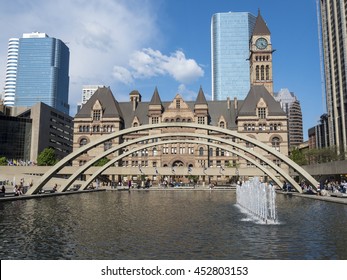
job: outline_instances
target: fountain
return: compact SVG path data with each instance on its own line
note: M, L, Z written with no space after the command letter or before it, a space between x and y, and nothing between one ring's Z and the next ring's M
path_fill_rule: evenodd
M259 178L255 177L253 180L242 183L242 185L238 185L236 191L237 200L237 204L250 215L261 222L267 224L277 224L277 218L275 200L276 196L275 187L270 184L268 185L259 181Z

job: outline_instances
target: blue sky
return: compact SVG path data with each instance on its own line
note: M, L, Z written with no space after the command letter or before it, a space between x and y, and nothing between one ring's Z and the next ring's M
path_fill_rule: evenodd
M2 29L0 37L0 79L4 82L6 67L7 45L9 37L21 37L23 33L38 31L63 40L70 47L70 96L71 116L76 113L76 103L81 101L82 84L97 84L110 86L117 100L122 101L128 100L128 94L134 89L139 90L145 101L150 99L156 86L163 101L172 100L177 92L187 100L194 100L201 85L207 98L211 99L211 65L210 42L210 23L212 15L219 12L249 12L256 15L259 9L271 32L273 49L276 49L273 60L274 91L286 88L295 93L301 103L303 114L305 140L307 136L307 129L317 124L320 116L325 110L322 92L316 8L316 0L275 1L271 0L59 0L8 0L0 2L0 22Z

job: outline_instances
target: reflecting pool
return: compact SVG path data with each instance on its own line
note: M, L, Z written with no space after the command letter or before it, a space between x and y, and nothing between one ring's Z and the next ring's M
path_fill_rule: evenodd
M258 259L347 259L347 205L338 204L292 196L277 195L276 200L278 223L273 225L259 224L244 214L236 204L236 194L232 191L193 191L189 190L141 191L128 192L114 191L88 193L4 202L0 202L0 259L7 259L141 259L239 259L243 260Z

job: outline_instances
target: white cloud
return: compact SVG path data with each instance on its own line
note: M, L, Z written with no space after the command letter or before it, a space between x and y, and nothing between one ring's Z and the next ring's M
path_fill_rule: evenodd
M130 71L124 67L120 66L114 66L113 71L113 77L117 80L122 82L125 84L129 84L133 83L133 80L132 75Z
M180 84L178 88L178 93L182 96L184 96L184 100L188 101L192 101L196 100L197 94L198 96L198 92L199 91L195 90L196 91L188 89L184 84Z
M75 103L81 100L81 89L83 84L101 84L110 85L114 80L115 75L127 82L131 81L130 77L124 69L114 68L115 65L124 65L129 62L130 55L148 45L155 39L156 43L160 45L161 38L156 21L156 13L157 5L155 0L143 0L140 6L136 0L119 0L115 1L105 0L32 0L28 1L20 0L13 0L9 1L0 1L0 25L4 27L0 35L0 63L2 70L0 68L0 83L4 83L8 39L14 37L21 37L23 33L37 31L46 33L51 37L58 38L67 43L70 50L70 103Z
M203 69L199 66L195 60L191 59L187 59L183 51L179 50L173 53L168 56L161 53L160 51L149 48L145 48L140 51L135 51L131 56L129 63L129 71L134 79L138 79L136 78L144 79L162 75L168 75L172 77L177 81L184 84L193 82L204 75Z

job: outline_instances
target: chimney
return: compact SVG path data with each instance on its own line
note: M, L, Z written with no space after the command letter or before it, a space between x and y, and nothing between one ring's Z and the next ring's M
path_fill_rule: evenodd
M238 101L237 103L237 97L234 97L234 108L237 112L238 104L237 105Z
M139 102L141 102L141 95L137 90L133 90L130 94L130 102L132 103L132 107L133 111L135 111Z
M230 110L230 97L227 97L227 109Z
M133 106L133 111L135 111L137 106L137 98L134 96L131 97L132 105L133 105L132 108Z

